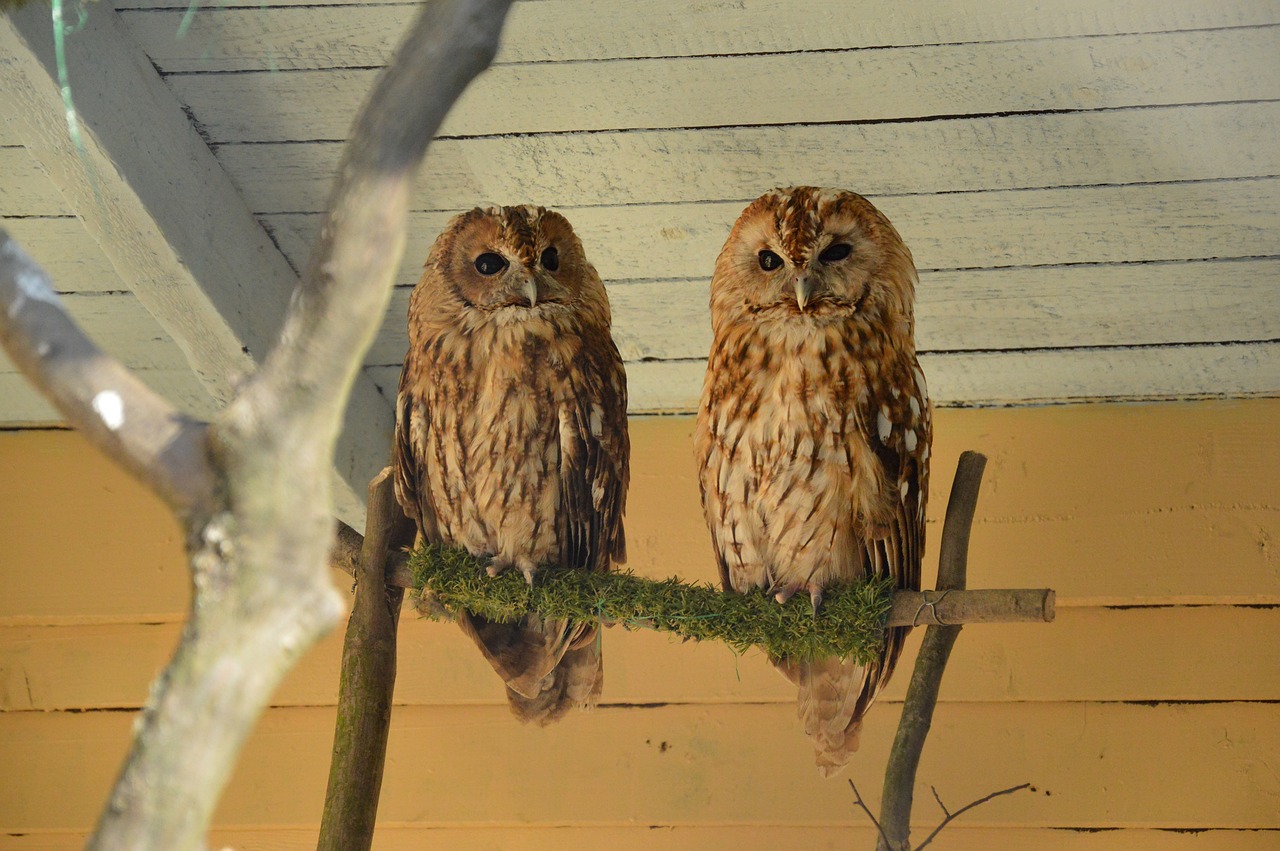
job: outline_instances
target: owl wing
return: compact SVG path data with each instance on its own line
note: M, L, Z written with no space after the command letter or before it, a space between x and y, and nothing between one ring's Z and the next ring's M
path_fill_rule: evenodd
M426 469L424 462L427 449L427 436L430 420L426 400L413 391L420 384L416 379L417 366L410 355L406 359L400 378L396 407L396 424L393 450L394 454L394 488L397 500L406 514L415 521L421 536L428 540L437 540L436 513L429 496L430 490L425 483Z
M860 411L860 425L880 464L886 491L885 514L874 523L863 544L865 562L872 575L892 578L896 589L919 589L924 542L928 468L927 464L931 435L931 414L921 372L914 354L909 353L900 361L899 368L888 371L897 394L886 387L875 393ZM868 704L890 676L909 628L888 629L884 659L877 672L868 675L867 688L861 700Z
M625 374L620 354L606 331L587 334L579 359L569 367L570 396L559 414L561 451L561 502L559 538L564 565L598 571L608 570L610 562L625 563L626 549L623 519L629 476L629 440L626 417L627 395Z

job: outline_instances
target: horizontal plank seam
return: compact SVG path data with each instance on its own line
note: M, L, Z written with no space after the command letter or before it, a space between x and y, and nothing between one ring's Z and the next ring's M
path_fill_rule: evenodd
M540 131L525 133L439 135L435 141L468 141L474 139L516 139L537 136L596 134L656 134L686 130L777 128L838 126L851 123L917 123L919 118L903 119L881 119L822 121L802 121L764 125L734 125L716 128L702 127L678 128ZM972 113L957 114L950 118L936 119L959 122L982 120L995 117L1032 118L1040 115L1136 112L1193 109L1204 107L1267 105L1280 103L1280 99L1261 98L1215 101L1103 106L1092 108L1066 108L1054 110L1033 110L1014 112ZM341 146L346 140L237 140L210 143L210 147L215 153L222 148L308 144Z
M919 349L916 354L937 356L987 354L1007 355L1026 353L1121 352L1131 350L1166 349L1219 348L1233 346L1269 345L1280 343L1280 337L1254 340L1239 340L1113 345L1046 347L1023 347L1003 349ZM640 363L653 364L697 364L706 362L706 358L666 358L649 356L624 362L630 364ZM367 369L396 368L403 366L401 361L390 363L368 363L363 366Z
M1082 261L1061 263L956 267L917 267L918 274L925 275L961 272L1012 271L1031 269L1043 270L1062 269L1098 269L1148 266L1201 264L1216 265L1280 260L1280 255L1268 254L1262 255L1219 256L1208 258L1187 258L1098 261ZM609 278L604 280L604 284L626 287L642 287L648 285L698 283L709 280L709 276L703 277L680 276L676 277L634 278ZM396 289L408 291L413 289L417 284L396 284Z
M1278 22L1265 24L1248 24L1175 30L1155 30L1109 33L1085 33L988 40L971 40L871 45L845 47L693 54L657 54L653 55L559 59L534 59L494 62L491 67L568 66L629 62L698 61L714 61L723 59L841 54L849 55L877 51L892 51L1000 44L1034 44L1070 40L1098 40L1159 35L1190 35L1229 31L1270 30L1280 26ZM301 68L266 69L262 68L161 71L162 76L225 75L252 73L289 73L347 71L380 71L385 65L332 65ZM287 6L278 8L296 9L312 7Z
M1109 107L995 111L867 119L850 119L827 121L779 122L744 124L692 125L625 127L545 131L509 132L465 135L441 135L434 141L462 141L475 139L528 138L548 136L572 136L625 133L725 130L836 126L866 126L888 124L905 124L974 119L1109 112L1123 109L1127 110L1265 103L1276 103L1278 99L1238 99L1141 105L1127 104ZM289 144L344 143L345 139L316 137L285 140L206 140L211 147L235 144ZM285 73L289 72L253 71L235 73Z
M877 201L919 197L985 195L999 193L1015 194L1097 189L1120 189L1141 187L1190 186L1275 181L1280 174L1268 174L1189 179L1155 180L1148 181L1057 184L1035 186L883 193L872 196ZM594 204L557 205L556 209L562 211L617 209L692 207L750 203L751 198L709 198L693 200L596 203ZM321 216L325 212L321 210L254 210L255 216ZM423 207L410 209L410 214L431 214L446 215L464 212L464 208L435 208ZM1149 262L1187 262L1182 258L1174 260L1126 261L1110 261L1097 265L1120 265ZM1084 262L1067 264L1039 264L1048 266L1067 265L1094 265ZM30 218L74 218L67 216L33 216ZM991 267L955 267L947 271ZM917 271L938 271L922 268Z
M1221 706L1242 704L1268 706L1280 705L1280 697L1214 697L1210 699L1184 699L1180 697L1147 699L1116 699L1108 700L1060 699L960 700L941 697L937 703L960 705L985 704L995 706L1040 706L1051 704L1066 706L1142 706L1151 710L1163 706ZM778 700L656 700L650 703L600 701L590 712L621 712L625 710L647 710L704 706L786 706L796 703L791 697L778 697ZM86 715L141 712L142 704L125 704L113 706L63 706L57 709L24 708L0 710L0 718L10 715ZM431 702L394 700L392 706L420 706L424 708L455 709L478 708L500 709L507 705L499 696L492 700L468 700ZM333 709L336 703L314 704L269 704L268 708L282 710ZM902 705L902 697L885 697L877 700L877 705Z
M807 831L858 828L868 831L875 830L870 824L852 824L848 822L708 821L686 822L648 822L600 820L568 822L552 821L541 823L519 822L503 823L379 821L377 831L476 833L490 832L502 833L517 829L522 833L536 831L556 831L560 832L614 830L631 832L677 830L705 833L734 828L768 829L773 828L791 828ZM949 835L967 831L978 834L1006 831L1019 834L1040 831L1083 833L1107 833L1119 836L1152 832L1183 834L1280 833L1280 827L1181 827L1144 824L1123 827L1082 825L1022 824L1017 823L972 825L957 824L948 826ZM216 824L211 831L214 835L248 833L273 834L314 833L318 825L304 823L238 824ZM0 837L85 837L88 829L26 829L19 832L3 832Z

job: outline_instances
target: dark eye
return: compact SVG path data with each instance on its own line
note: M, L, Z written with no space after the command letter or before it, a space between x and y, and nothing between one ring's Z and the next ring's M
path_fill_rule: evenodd
M822 251L818 258L824 263L833 263L847 258L851 253L852 249L850 245L845 243L834 243Z
M481 275L490 276L499 272L508 265L506 260L501 255L491 252L486 252L477 257L474 263L476 269Z
M766 249L760 251L758 255L759 263L761 268L766 271L772 271L779 268L783 265L783 261L781 257L772 251Z
M558 250L553 246L545 249L541 255L541 263L544 268L551 272L557 271L559 267L559 259Z

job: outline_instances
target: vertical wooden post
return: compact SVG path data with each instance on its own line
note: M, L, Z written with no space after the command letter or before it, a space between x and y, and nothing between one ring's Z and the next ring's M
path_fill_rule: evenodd
M886 769L881 804L880 837L876 851L909 851L910 816L917 768L936 704L942 677L949 655L962 627L958 625L928 626L913 672L899 725ZM986 461L985 455L966 450L960 457L947 508L940 545L936 594L938 599L948 590L965 589L970 531Z
M388 551L412 541L413 526L395 501L390 468L386 468L369 483L366 528L356 573L356 594L344 644L335 739L318 847L322 851L367 851L371 845L384 766L396 669L396 632L404 589L388 586L385 574Z

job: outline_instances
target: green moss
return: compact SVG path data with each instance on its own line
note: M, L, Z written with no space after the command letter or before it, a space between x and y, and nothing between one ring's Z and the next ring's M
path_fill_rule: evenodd
M658 581L643 579L623 570L602 575L558 568L539 569L531 589L518 571L510 570L497 577L486 576L484 562L458 549L426 544L410 555L417 587L431 592L439 602L451 609L464 609L492 621L511 622L534 610L548 616L672 632L685 639L722 641L739 653L755 645L772 655L806 659L836 656L868 662L880 651L886 619L893 603L891 581L882 579L828 588L817 614L805 595L798 595L782 606L765 593L727 593L705 584L687 584L675 578Z

